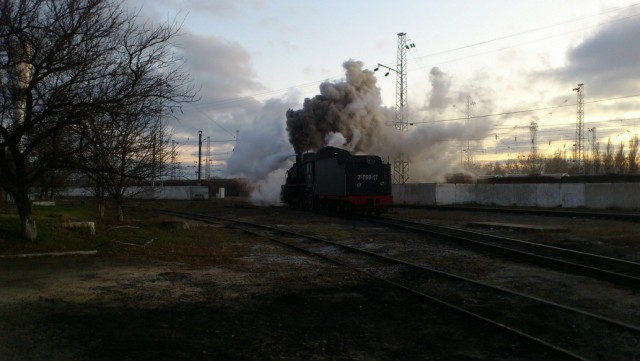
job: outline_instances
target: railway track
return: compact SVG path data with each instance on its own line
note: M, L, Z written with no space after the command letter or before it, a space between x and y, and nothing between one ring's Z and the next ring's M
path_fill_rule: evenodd
M596 358L632 359L640 354L640 327L535 297L501 288L448 273L428 268L383 254L370 252L360 248L317 237L289 231L285 229L226 218L171 212L173 215L205 222L224 223L229 225L352 269L409 292L438 307L448 309L493 326L500 330L521 338L541 349L551 358L586 360Z
M511 259L515 258L536 265L541 265L561 271L594 278L624 286L635 290L640 289L640 263L552 246L521 240L437 225L394 218L368 218L367 222L433 235L444 238L449 242L458 242L465 246L488 251L494 254L501 254Z

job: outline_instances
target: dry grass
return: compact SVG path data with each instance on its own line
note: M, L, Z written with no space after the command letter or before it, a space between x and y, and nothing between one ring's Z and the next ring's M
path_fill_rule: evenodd
M124 222L116 222L108 216L113 213L109 207L104 218L97 217L94 202L86 200L64 200L51 207L33 207L39 233L37 241L27 241L21 238L19 219L14 207L8 204L0 204L0 256L50 252L61 252L95 250L104 255L146 256L145 255L192 258L218 256L224 258L232 253L239 256L248 252L241 247L217 246L218 241L233 239L241 242L249 237L241 232L216 225L194 222L189 222L181 229L167 227L167 222L182 223L184 221L162 215L160 211L167 209L176 210L203 211L237 206L240 202L236 200L198 201L135 202L128 208ZM92 221L96 223L96 234L91 234L82 230L66 229L64 224L69 221Z

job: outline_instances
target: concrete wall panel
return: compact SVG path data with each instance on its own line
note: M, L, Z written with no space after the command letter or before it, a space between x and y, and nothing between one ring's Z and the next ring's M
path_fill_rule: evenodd
M476 203L476 184L455 184L455 204L469 204Z
M537 185L536 190L536 197L537 201L536 206L546 208L558 207L562 205L562 201L560 195L560 183L554 183L546 184L542 183Z
M583 183L564 183L560 185L560 190L561 206L564 208L576 208L585 206L585 188Z
M394 199L394 204L405 205L436 205L436 183L422 183L419 184L392 185L392 192Z
M495 203L493 194L494 194L494 184L477 184L476 189L476 202L481 205L492 205Z
M587 208L598 209L604 209L613 207L614 203L613 198L614 191L613 190L613 185L610 183L585 183L585 205Z
M496 187L494 190L495 205L500 206L512 206L514 203L514 184L503 184L500 188Z
M476 189L476 200L478 204L486 205L507 206L512 206L514 202L513 193L513 184L477 184Z
M455 198L456 190L455 184L436 184L436 205L451 205L455 204L456 196Z
M516 206L523 207L535 207L537 204L537 184L513 184L513 202ZM499 194L502 190L496 189Z
M613 207L623 209L640 209L640 184L636 183L618 183L614 184L613 191Z

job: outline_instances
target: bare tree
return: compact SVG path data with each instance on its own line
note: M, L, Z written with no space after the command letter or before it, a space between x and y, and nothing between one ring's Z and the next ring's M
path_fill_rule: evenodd
M613 160L614 162L614 168L616 173L618 174L622 174L626 173L626 160L624 148L624 143L625 142L621 141L617 151L616 152Z
M607 144L605 151L605 152L602 156L603 159L602 164L605 174L610 174L615 172L614 163L614 155L613 157L614 148L610 138L609 137Z
M103 212L104 198L107 194L116 204L116 216L119 221L124 221L124 208L127 197L135 194L129 187L134 183L140 184L142 181L154 179L161 169L158 165L166 161L160 158L166 157L169 153L160 151L163 142L158 139L161 125L157 117L135 117L120 115L110 117L97 118L88 122L87 127L88 132L86 137L83 141L86 145L81 155L82 163L87 175L94 181L99 208Z
M183 102L193 100L194 93L188 82L188 77L180 68L180 61L173 56L170 40L177 36L180 24L173 23L157 26L137 23L137 15L127 13L120 2L109 0L8 0L0 3L0 184L14 200L20 216L23 236L28 239L37 238L37 229L32 213L29 191L48 170L57 168L76 156L86 144L76 139L69 143L70 135L87 134L85 120L102 118L106 114L147 115L142 109L157 109L158 99L163 99L164 106L178 106Z
M568 173L571 165L567 161L563 156L563 154L560 150L554 152L554 156L545 160L544 170L546 174L563 173Z
M629 151L628 158L628 171L630 174L634 174L638 172L638 152L640 145L640 140L636 134L630 141Z

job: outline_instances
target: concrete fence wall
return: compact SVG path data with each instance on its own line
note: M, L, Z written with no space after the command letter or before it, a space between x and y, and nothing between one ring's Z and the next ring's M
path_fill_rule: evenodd
M446 184L425 183L415 184L393 185L394 204L403 205L456 205L475 204L491 206L510 206L552 208L552 207L605 209L609 208L622 209L640 209L640 183L546 183L524 184Z
M128 197L140 199L177 199L181 200L198 199L209 199L209 190L207 186L168 186L166 187L132 187L128 189L126 193ZM91 188L71 188L61 193L61 196L80 197L92 197L93 195Z

